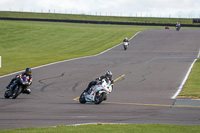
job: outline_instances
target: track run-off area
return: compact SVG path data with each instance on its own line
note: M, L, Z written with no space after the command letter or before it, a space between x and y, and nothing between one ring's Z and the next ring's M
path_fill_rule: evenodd
M195 105L191 102L187 102L187 104L181 103L176 98L172 98L177 92L185 77L191 65L198 55L200 47L200 30L194 29L181 29L180 31L170 30L160 30L147 30L140 32L131 39L128 49L125 52L121 44L97 55L64 61L34 68L32 72L33 76L33 84L29 87L32 91L31 95L22 94L16 99L4 99L4 94L7 85L10 81L17 73L0 77L0 129L6 129L30 127L41 127L61 125L69 125L87 123L122 123L145 124L150 123L188 125L200 125L200 104L198 100L195 101ZM104 74L106 70L111 70L113 74L114 84L114 90L108 95L107 100L98 105L92 103L80 104L78 98L87 86L89 82Z

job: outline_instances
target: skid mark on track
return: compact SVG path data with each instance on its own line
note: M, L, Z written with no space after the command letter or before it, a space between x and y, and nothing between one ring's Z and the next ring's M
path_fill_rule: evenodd
M75 92L76 92L76 88L79 84L80 83L76 83L72 88L72 91Z
M49 86L53 84L54 83L49 84L45 84L43 81L56 78L63 77L65 74L65 72L61 74L61 75L53 77L51 77L39 80L38 82L44 85L40 90L43 92L44 92L44 89Z

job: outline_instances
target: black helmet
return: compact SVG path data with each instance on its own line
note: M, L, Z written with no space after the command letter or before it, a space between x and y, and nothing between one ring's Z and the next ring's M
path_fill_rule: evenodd
M112 77L112 72L108 70L108 71L105 72L105 75L106 77L111 79Z
M25 74L30 75L31 75L32 70L30 69L32 68L26 68L25 70Z

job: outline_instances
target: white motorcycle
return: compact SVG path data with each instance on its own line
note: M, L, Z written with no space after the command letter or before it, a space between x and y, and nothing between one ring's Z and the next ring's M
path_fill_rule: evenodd
M180 25L176 25L175 29L176 27L176 31L179 31L181 27Z
M96 104L100 104L103 100L106 100L108 94L112 92L112 88L111 83L108 79L103 79L101 82L97 83L97 85L92 86L89 90L87 94L87 92L83 92L80 97L79 100L79 102L83 104L87 102L92 102Z
M127 42L123 42L124 51L125 50L127 50L129 43Z

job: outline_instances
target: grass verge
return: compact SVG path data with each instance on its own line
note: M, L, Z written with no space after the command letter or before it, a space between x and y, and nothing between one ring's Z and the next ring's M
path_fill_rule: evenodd
M187 96L200 97L200 84L199 80L200 70L200 59L197 59L197 60L194 65L188 78L182 91L179 95L180 96Z
M60 126L54 127L34 128L30 128L18 129L4 130L0 130L0 133L56 133L54 132L63 133L103 133L101 132L110 133L196 133L200 131L200 126L186 126L172 125L152 124L93 124L89 125L71 126Z
M33 67L42 65L58 61L69 59L97 54L122 42L125 37L129 38L139 31L155 28L155 27L134 26L105 25L84 24L62 23L40 22L13 21L12 21L0 21L0 56L2 56L2 67L0 70L0 75L2 75L21 70L25 69L27 67ZM162 27L156 27L157 28L164 28Z

